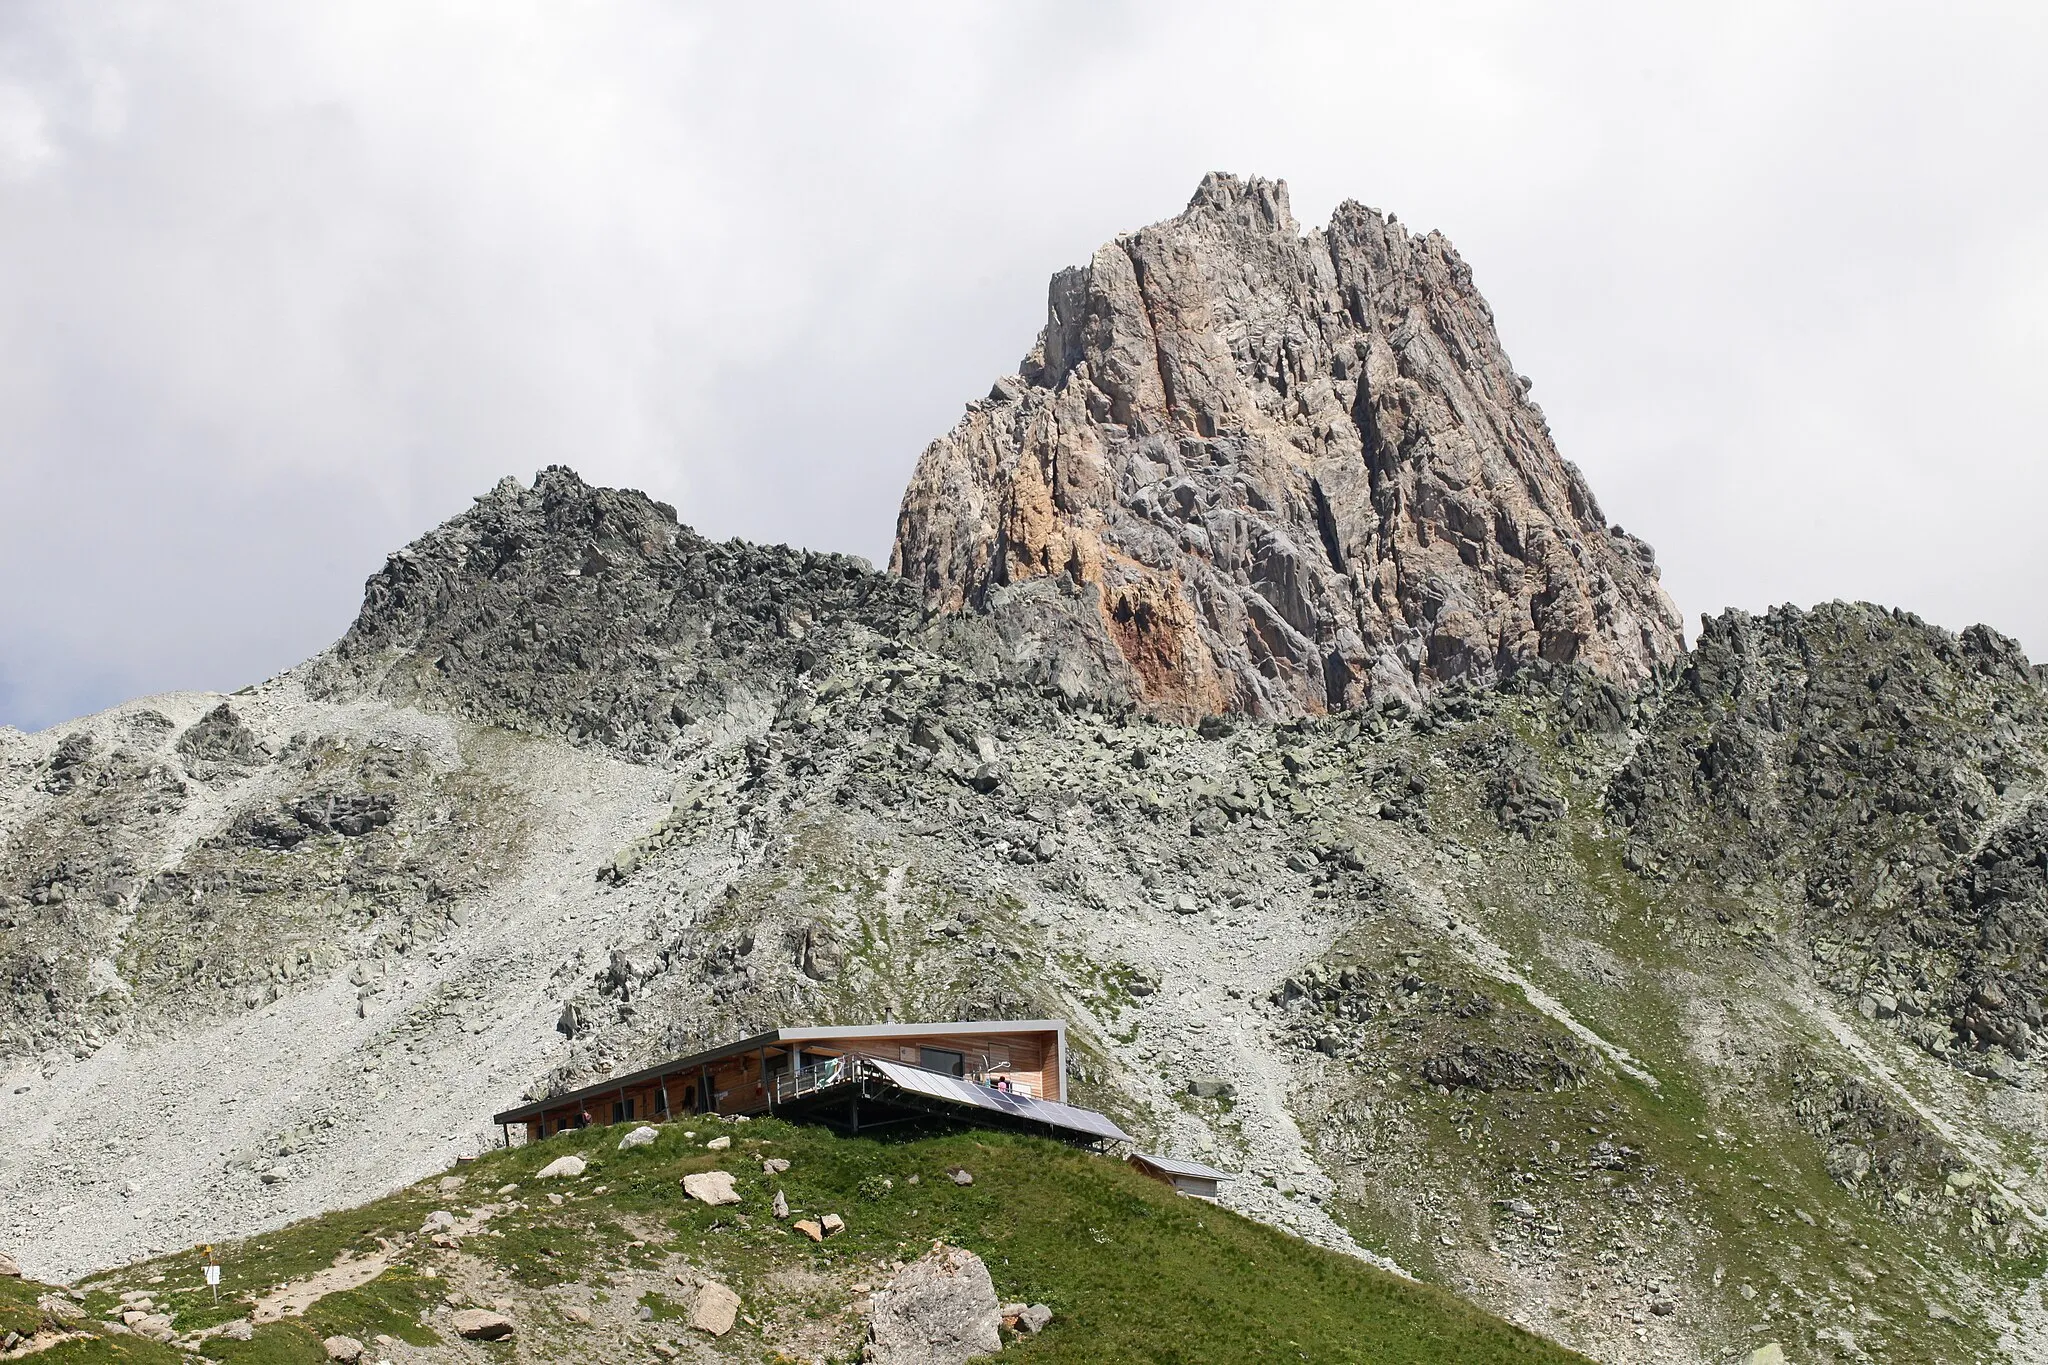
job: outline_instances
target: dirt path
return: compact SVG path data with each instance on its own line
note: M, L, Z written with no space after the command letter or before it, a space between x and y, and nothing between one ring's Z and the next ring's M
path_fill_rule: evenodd
M367 1256L339 1259L327 1269L288 1284L259 1299L249 1318L258 1325L302 1315L317 1301L325 1296L358 1288L381 1276L404 1247L395 1246ZM459 1241L483 1229L505 1207L496 1203L479 1206L467 1218L458 1218L445 1226L445 1233Z
M387 1252L370 1256L341 1261L302 1280L290 1283L259 1300L249 1317L253 1323L263 1324L301 1315L323 1296L357 1288L374 1280L389 1268L392 1259Z

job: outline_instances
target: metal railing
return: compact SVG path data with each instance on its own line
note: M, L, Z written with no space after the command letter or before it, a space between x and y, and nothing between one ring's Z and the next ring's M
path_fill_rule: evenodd
M865 1059L855 1053L844 1056L825 1059L817 1063L777 1077L775 1085L775 1099L779 1105L822 1090L860 1079L865 1072Z

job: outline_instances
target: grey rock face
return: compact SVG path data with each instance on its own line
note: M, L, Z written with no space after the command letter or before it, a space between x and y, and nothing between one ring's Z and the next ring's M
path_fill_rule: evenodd
M940 609L1015 610L1021 596L1093 641L1079 653L1121 657L1129 689L1156 712L1186 716L1228 711L1280 717L1335 710L1387 695L1414 697L1452 679L1491 680L1533 660L1576 664L1632 685L1682 653L1681 627L1647 545L1607 523L1580 473L1558 455L1541 412L1504 354L1470 271L1441 235L1412 236L1391 217L1347 201L1324 228L1302 235L1290 213L1285 183L1210 174L1181 216L1121 237L1051 282L1047 324L1030 356L925 452L902 503L891 564Z
M180 736L176 746L177 752L193 776L206 780L236 776L249 767L259 764L267 757L254 734L244 725L228 703L224 702Z
M1649 722L1649 734L1607 786L1606 804L1633 834L1626 861L1657 882L1704 874L1735 885L1782 880L1799 900L1816 977L1868 1018L1889 1023L1928 1051L1998 1080L2033 1053L2048 988L2048 803L2037 795L2048 703L2035 673L2012 642L1980 625L1956 636L1904 612L1834 602L1808 612L1784 606L1760 617L1734 611L1706 622L1689 663Z
M603 746L643 760L669 757L697 721L748 701L757 683L766 706L778 705L786 678L807 674L848 641L893 637L919 621L913 592L850 556L708 541L676 523L674 510L635 492L590 487L567 468L549 467L528 490L509 478L467 511L395 555L369 580L358 620L314 672L313 688L325 696L367 691Z

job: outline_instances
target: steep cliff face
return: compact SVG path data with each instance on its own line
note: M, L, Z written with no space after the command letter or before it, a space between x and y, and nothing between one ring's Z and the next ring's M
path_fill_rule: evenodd
M1618 682L1637 683L1683 651L1681 627L1646 544L1607 523L1580 473L1558 455L1542 415L1503 351L1469 270L1441 235L1412 236L1392 218L1347 201L1325 228L1302 235L1289 211L1285 183L1210 174L1181 216L1122 237L1051 281L1046 327L1028 358L925 452L903 500L891 564L941 609L988 608L1023 593L1063 588L1127 662L1132 690L1155 712L1184 716L1229 710L1270 717L1329 712L1388 695L1413 698L1450 679L1493 680L1532 660L1580 664Z

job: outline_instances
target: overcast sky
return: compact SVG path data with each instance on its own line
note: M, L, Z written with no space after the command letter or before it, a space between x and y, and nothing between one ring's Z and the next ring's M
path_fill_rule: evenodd
M1305 225L1351 197L1449 235L1468 261L1565 452L1585 469L1609 516L1653 542L1685 614L1853 596L1907 607L1954 628L1985 619L2048 657L2048 78L2048 5L1690 5L1414 4L695 5L500 1L282 6L271 0L4 0L0 28L0 722L34 729L147 692L241 686L313 654L344 630L381 559L494 484L553 462L666 499L701 531L886 557L897 499L919 450L1024 354L1042 320L1046 279L1118 232L1176 214L1209 168L1286 178Z

